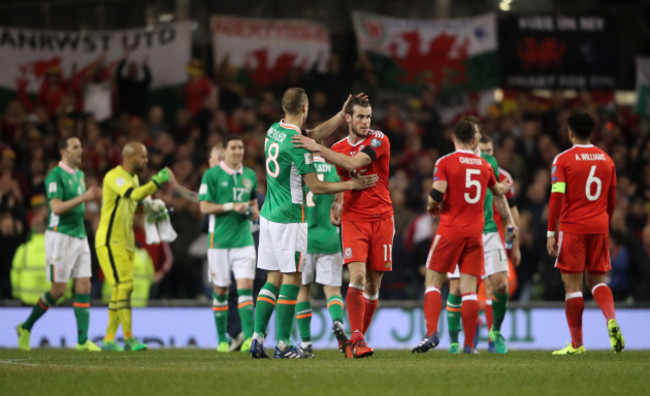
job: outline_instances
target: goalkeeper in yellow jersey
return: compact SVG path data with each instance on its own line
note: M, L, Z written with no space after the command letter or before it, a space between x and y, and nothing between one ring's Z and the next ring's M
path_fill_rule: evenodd
M146 169L148 161L147 149L142 143L130 142L125 145L122 151L123 164L110 170L104 177L101 216L95 239L96 251L101 268L107 280L113 287L109 307L109 319L106 333L101 350L110 351L132 351L145 350L148 345L138 342L132 335L131 295L133 291L133 272L135 244L134 240L133 223L134 214L140 202L153 193L163 184L169 180L170 172L168 168L161 169L148 183L140 186L137 174ZM123 348L115 342L115 334L121 322L125 340Z

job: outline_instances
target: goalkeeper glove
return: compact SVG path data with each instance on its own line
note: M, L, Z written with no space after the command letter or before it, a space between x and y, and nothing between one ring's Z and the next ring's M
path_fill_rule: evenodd
M160 170L157 174L152 177L152 180L159 186L169 181L169 171L167 168L163 168L165 169Z

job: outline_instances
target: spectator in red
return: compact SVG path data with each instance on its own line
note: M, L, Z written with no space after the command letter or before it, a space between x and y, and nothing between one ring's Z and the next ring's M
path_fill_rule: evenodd
M192 59L186 68L189 77L185 87L185 95L187 107L191 113L193 117L197 116L199 112L203 109L206 103L214 92L214 86L211 80L204 75L202 63L199 59Z
M38 93L37 102L45 107L49 116L52 117L59 109L67 90L67 85L62 73L60 65L56 65L50 67L47 71Z

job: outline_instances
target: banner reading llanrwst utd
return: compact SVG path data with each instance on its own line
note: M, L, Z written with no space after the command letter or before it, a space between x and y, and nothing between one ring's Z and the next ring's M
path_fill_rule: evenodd
M475 17L444 20L418 20L387 17L363 12L352 12L353 20L359 51L365 51L370 58L382 88L408 92L420 92L424 86L435 86L440 93L461 93L497 87L499 82L496 22L495 13Z
M102 59L109 65L116 65L123 56L125 47L130 50L129 59L140 64L146 57L152 73L152 88L183 83L186 79L185 67L190 58L191 38L191 22L181 22L147 28L111 31L66 31L0 28L0 86L9 89L18 89L17 84L27 84L27 92L36 92L47 71L53 67L60 67L64 76L69 77L74 70L80 72Z
M231 17L232 16L212 16L211 24L214 63L218 66L225 62L238 68L258 87L282 82L290 72L305 72L316 65L322 72L330 55L331 49L329 30L324 26L313 22L297 20L285 20Z
M615 47L616 31L613 20L602 16L554 16L528 15L526 16L506 16L499 22L499 44L504 87L513 88L574 89L615 89L615 78L617 66L617 59Z

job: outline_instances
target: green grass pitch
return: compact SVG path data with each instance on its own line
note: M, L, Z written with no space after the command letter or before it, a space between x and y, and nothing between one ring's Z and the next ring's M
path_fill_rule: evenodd
M630 351L619 354L603 351L590 351L580 356L552 356L549 351L513 351L506 355L481 354L469 356L448 354L443 349L416 356L408 351L376 351L373 357L356 360L346 360L336 350L316 351L317 357L311 360L254 360L242 353L218 354L214 351L198 350L154 350L136 353L80 353L72 350L52 349L38 349L27 352L16 350L0 349L0 395L140 395L307 395L464 395L607 395L611 394L634 395L648 394L648 379L650 375L650 351Z

